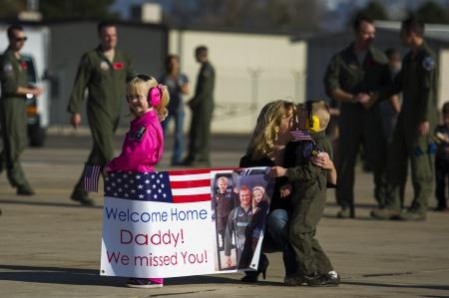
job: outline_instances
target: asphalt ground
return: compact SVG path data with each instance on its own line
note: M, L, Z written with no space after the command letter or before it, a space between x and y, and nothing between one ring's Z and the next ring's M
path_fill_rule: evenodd
M221 297L445 297L449 297L449 213L428 212L427 220L422 222L376 221L369 218L369 211L375 206L372 194L372 176L358 168L355 188L357 205L357 219L342 220L335 217L337 211L333 191L329 191L325 213L318 229L317 237L342 278L340 286L335 288L289 287L282 285L284 274L280 253L269 254L270 265L267 274L267 279L255 284L244 284L239 281L241 274L206 275L166 279L165 287L156 289L132 289L124 287L125 278L99 276L102 203L101 193L94 196L98 206L87 208L69 200L70 193L81 172L91 144L88 136L78 134L50 135L44 148L28 148L23 156L23 165L27 175L37 194L31 197L18 197L8 183L4 172L0 177L0 207L4 213L0 216L0 297ZM212 144L212 162L214 167L236 166L248 142L248 136L215 135ZM160 165L159 170L169 169L170 137L166 153ZM406 205L410 203L412 194L409 182L406 191ZM116 147L120 148L122 136L118 136ZM433 197L430 202L432 208L435 204Z

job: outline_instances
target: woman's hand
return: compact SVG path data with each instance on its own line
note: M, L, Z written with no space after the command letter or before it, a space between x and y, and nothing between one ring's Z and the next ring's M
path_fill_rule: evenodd
M283 185L280 189L280 196L281 198L285 198L289 196L290 195L292 191L292 187L290 183Z
M270 176L275 178L280 177L286 176L287 170L288 169L279 166L276 166L272 167L270 172Z

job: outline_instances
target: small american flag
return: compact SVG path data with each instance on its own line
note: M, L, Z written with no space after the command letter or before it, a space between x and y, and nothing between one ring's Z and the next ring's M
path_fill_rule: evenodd
M90 165L86 164L85 166L84 173L84 189L87 191L94 192L98 192L98 185L101 167L102 166L96 165Z
M125 199L160 202L171 203L181 203L207 201L211 199L211 173L210 169L194 169L192 170L185 170L165 172L149 172L145 173L127 172L111 172L105 179L105 196Z
M307 132L300 130L295 130L290 132L294 139L293 140L294 142L299 141L313 141L313 140L310 134Z

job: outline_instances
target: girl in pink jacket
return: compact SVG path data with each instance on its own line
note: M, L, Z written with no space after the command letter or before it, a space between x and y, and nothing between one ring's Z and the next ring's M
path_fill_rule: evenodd
M138 75L128 83L126 97L131 112L135 118L131 123L130 128L125 138L121 154L109 162L105 168L105 176L109 172L127 171L138 172L152 172L162 157L164 146L163 132L161 123L168 114L167 107L169 100L169 95L166 87L158 84L154 78L144 75ZM137 278L130 278L126 284L129 287L144 288L163 287L163 278L151 278L147 279Z

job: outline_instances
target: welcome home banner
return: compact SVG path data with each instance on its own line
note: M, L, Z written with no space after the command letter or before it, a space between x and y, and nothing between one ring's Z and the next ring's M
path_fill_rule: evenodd
M125 172L110 173L105 179L105 197L103 213L103 227L101 261L101 275L145 278L150 277L169 277L230 272L257 268L264 232L265 222L275 181L268 176L268 168L245 168L229 170L199 169L164 172L141 173Z

